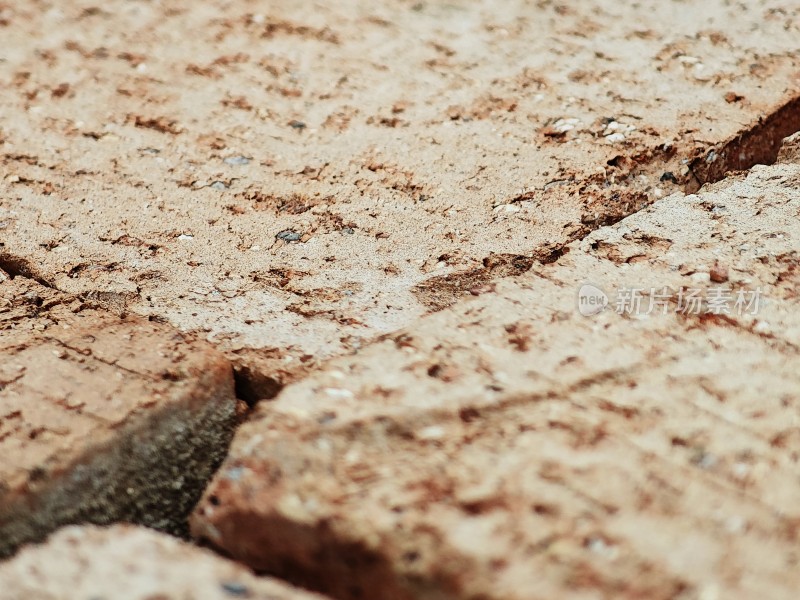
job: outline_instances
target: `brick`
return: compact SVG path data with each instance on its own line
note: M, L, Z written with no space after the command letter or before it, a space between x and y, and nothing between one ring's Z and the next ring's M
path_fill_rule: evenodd
M800 206L800 164L756 168L692 195L676 194L574 244L554 265L541 266L417 323L286 388L273 402L261 405L236 435L231 452L192 517L192 534L256 569L270 571L342 599L684 598L794 598L800 582L797 547L800 540L798 390L800 386L800 277L796 219ZM677 293L698 287L708 297L724 287L763 293L758 311L677 312ZM664 314L617 313L615 290L666 287L671 298ZM591 317L578 311L578 291L586 282L606 291L612 305Z
M785 0L754 3L710 0L687 11L685 1L559 4L517 2L498 11L493 0L473 0L459 4L296 0L271 1L262 14L242 0L137 4L103 12L84 0L54 12L39 4L16 4L4 14L7 52L0 63L0 102L4 106L0 190L0 261L69 293L87 295L209 338L240 368L243 392L251 400L272 396L283 383L333 356L345 354L451 303L500 276L520 274L533 262L552 260L567 243L667 195L774 158L780 140L797 121L798 8Z
M115 314L20 276L14 278L0 277L0 456L0 557L14 551L21 543L40 540L59 525L82 522L109 523L123 519L178 533L186 531L185 518L207 480L224 455L237 418L231 366L218 351L167 326L134 316Z
M63 600L79 598L113 598L123 600L153 600L160 598L203 600L227 600L235 598L247 598L255 600L323 600L321 596L305 592L273 579L256 577L245 568L197 547L152 530L126 525L118 525L108 528L89 526L69 526L53 534L44 544L27 547L11 560L0 565L0 587L4 600L26 600L32 598L44 600Z

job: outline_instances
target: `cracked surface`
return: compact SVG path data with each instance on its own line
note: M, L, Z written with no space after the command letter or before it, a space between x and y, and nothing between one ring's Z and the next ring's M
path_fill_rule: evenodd
M676 0L648 6L628 1L609 6L509 1L499 13L489 0L458 3L272 2L262 15L249 2L158 3L15 3L3 8L0 26L6 39L0 63L0 105L6 118L0 131L0 265L11 265L60 289L202 333L226 352L243 371L274 377L252 394L272 394L287 377L406 325L428 311L439 309L501 276L519 274L535 260L551 261L567 242L693 182L689 162L753 126L797 92L798 8L789 2L730 3L719 0L691 8Z
M129 520L184 535L186 514L227 448L235 419L234 382L221 350L237 367L236 393L250 403L277 395L285 381L313 372L254 413L194 515L193 535L242 562L343 599L528 600L535 598L794 598L798 587L798 346L798 166L788 164L733 177L697 195L668 195L774 158L780 138L798 127L800 9L789 1L730 2L576 3L472 0L458 3L279 0L260 7L248 1L163 2L35 2L0 4L0 214L0 448L7 460L0 466L0 556L64 523ZM218 561L149 531L73 529L3 568L26 570L39 560L88 571L79 585L95 586L106 550L130 576L139 568L213 595ZM607 310L587 319L576 312L576 292L587 281L612 295L623 287L668 290L665 313L641 319ZM723 314L681 315L673 309L686 287L766 294L758 314ZM796 161L797 139L783 147L781 160Z
M232 450L192 518L193 534L245 563L346 599L674 598L795 598L798 585L800 423L796 392L800 385L800 326L797 216L800 212L800 164L760 167L693 195L676 194L577 243L556 264L532 267L527 274L495 283L494 289L422 320L351 357L340 359L283 391L274 402L259 405L249 422L237 431ZM642 317L613 310L614 290L664 288L672 294L664 312ZM762 291L763 302L756 312L709 313L708 297L724 289ZM585 281L603 288L613 307L588 318L578 313L576 293ZM677 293L699 287L707 299L699 314L678 313Z
M127 519L177 533L185 531L185 517L226 450L234 426L236 402L230 364L208 344L195 341L168 326L133 316L119 316L19 276L11 279L0 270L0 452L4 458L0 466L0 556L7 555L23 542L39 540L61 524L89 521L103 523Z

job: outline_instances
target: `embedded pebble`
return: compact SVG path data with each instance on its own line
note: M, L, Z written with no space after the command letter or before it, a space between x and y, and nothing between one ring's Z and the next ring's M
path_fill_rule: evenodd
M284 241L289 242L297 241L301 239L301 234L296 232L292 230L284 230L277 234L276 238Z
M230 165L246 165L250 163L251 159L244 156L239 155L237 156L228 157L224 159L224 163Z

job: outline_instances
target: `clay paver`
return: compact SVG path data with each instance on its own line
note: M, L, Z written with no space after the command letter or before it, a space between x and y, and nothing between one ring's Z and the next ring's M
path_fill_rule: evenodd
M226 452L236 415L230 359L238 370L238 395L251 402L276 395L285 382L313 373L255 411L193 516L193 535L243 563L343 599L794 598L800 586L797 390L800 386L797 225L800 172L797 164L755 169L695 195L673 195L777 156L779 140L796 129L800 110L800 6L784 0L637 3L467 2L243 2L97 3L79 0L61 5L9 3L0 10L0 303L0 556L66 522L131 520L179 534L205 480ZM758 314L677 314L675 297L690 288L764 293ZM55 539L59 553L87 539L87 557L104 544L123 568L156 533L72 529ZM664 315L616 314L619 291L670 289ZM612 307L592 317L578 314L576 295L585 283L595 299L605 290ZM186 561L164 561L164 576L186 586ZM15 565L35 563L48 546L29 549ZM186 557L200 551L157 538ZM94 587L103 563L83 581ZM797 142L780 155L793 161Z
M797 391L800 387L800 280L797 217L800 207L800 164L759 168L694 195L674 195L576 244L556 263L495 284L494 290L457 304L350 357L339 359L263 404L235 436L232 450L193 516L193 534L248 565L280 574L340 598L413 599L652 598L795 598L800 585L800 488L797 477L800 443ZM712 301L695 314L677 312L678 294L699 288L707 300L727 290L762 293L760 306L719 312ZM662 289L671 297L664 313L617 313L616 298L626 289ZM590 317L578 313L577 292L587 281L608 293L609 309Z
M0 260L73 294L101 295L109 302L207 336L243 369L250 399L273 395L284 378L412 322L426 311L444 307L488 280L525 271L533 260L552 261L565 243L696 181L759 160L777 148L775 131L766 132L766 148L726 149L726 142L773 121L763 120L797 95L800 8L791 2L731 3L719 0L689 6L682 1L565 4L479 1L440 3L291 0L258 7L247 2L95 3L83 1L57 6L16 3L3 7L0 105L4 117L0 134Z
M126 519L176 533L186 532L186 517L214 468L220 464L236 423L236 407L231 366L218 351L171 328L136 316L119 316L20 276L12 279L0 271L0 456L0 556L8 555L24 542L39 540L61 524L89 521L101 524Z
M238 598L258 600L323 600L321 596L305 592L275 580L255 577L245 568L211 553L152 530L130 526L118 525L106 529L90 526L64 528L41 545L27 547L13 559L0 565L0 588L4 600L60 600L112 598L122 600L188 599L195 600L228 600Z

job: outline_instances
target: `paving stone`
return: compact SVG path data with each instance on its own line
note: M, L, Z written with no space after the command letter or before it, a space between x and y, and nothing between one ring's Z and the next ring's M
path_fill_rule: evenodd
M176 533L186 532L186 517L208 479L225 454L237 418L231 366L217 350L170 327L135 316L114 314L20 276L11 279L4 273L0 278L0 456L0 556L8 555L24 542L40 540L59 525L83 522L108 523L120 520L134 521Z
M227 600L239 598L258 600L322 600L321 596L305 592L277 580L256 577L245 568L197 547L149 529L118 524L107 529L94 526L69 526L53 534L44 544L27 547L13 559L0 565L0 589L5 600L62 600L112 598L122 600L187 599L196 600Z
M0 101L5 117L0 134L0 262L75 295L99 296L111 306L162 319L183 330L201 333L224 350L240 369L242 393L252 400L275 394L281 383L333 356L346 353L451 303L499 276L519 274L535 260L553 260L564 244L668 194L775 157L779 141L797 121L800 7L786 0L751 3L714 0L689 7L684 1L599 3L507 2L501 10L490 0L450 3L281 0L259 7L244 1L141 3L76 1L63 6L17 2L3 8Z
M800 585L800 481L800 399L800 261L797 217L800 212L800 164L758 167L693 195L675 194L576 243L555 263L503 281L349 357L338 359L260 406L236 434L231 452L192 517L192 534L255 569L273 572L341 599L726 598L795 598ZM584 317L578 290L608 297L607 309ZM705 298L697 310L683 310L693 289ZM633 289L644 290L641 310L625 300ZM735 306L739 292L760 306ZM667 298L662 308L648 312L649 301ZM731 289L728 309L714 300Z

